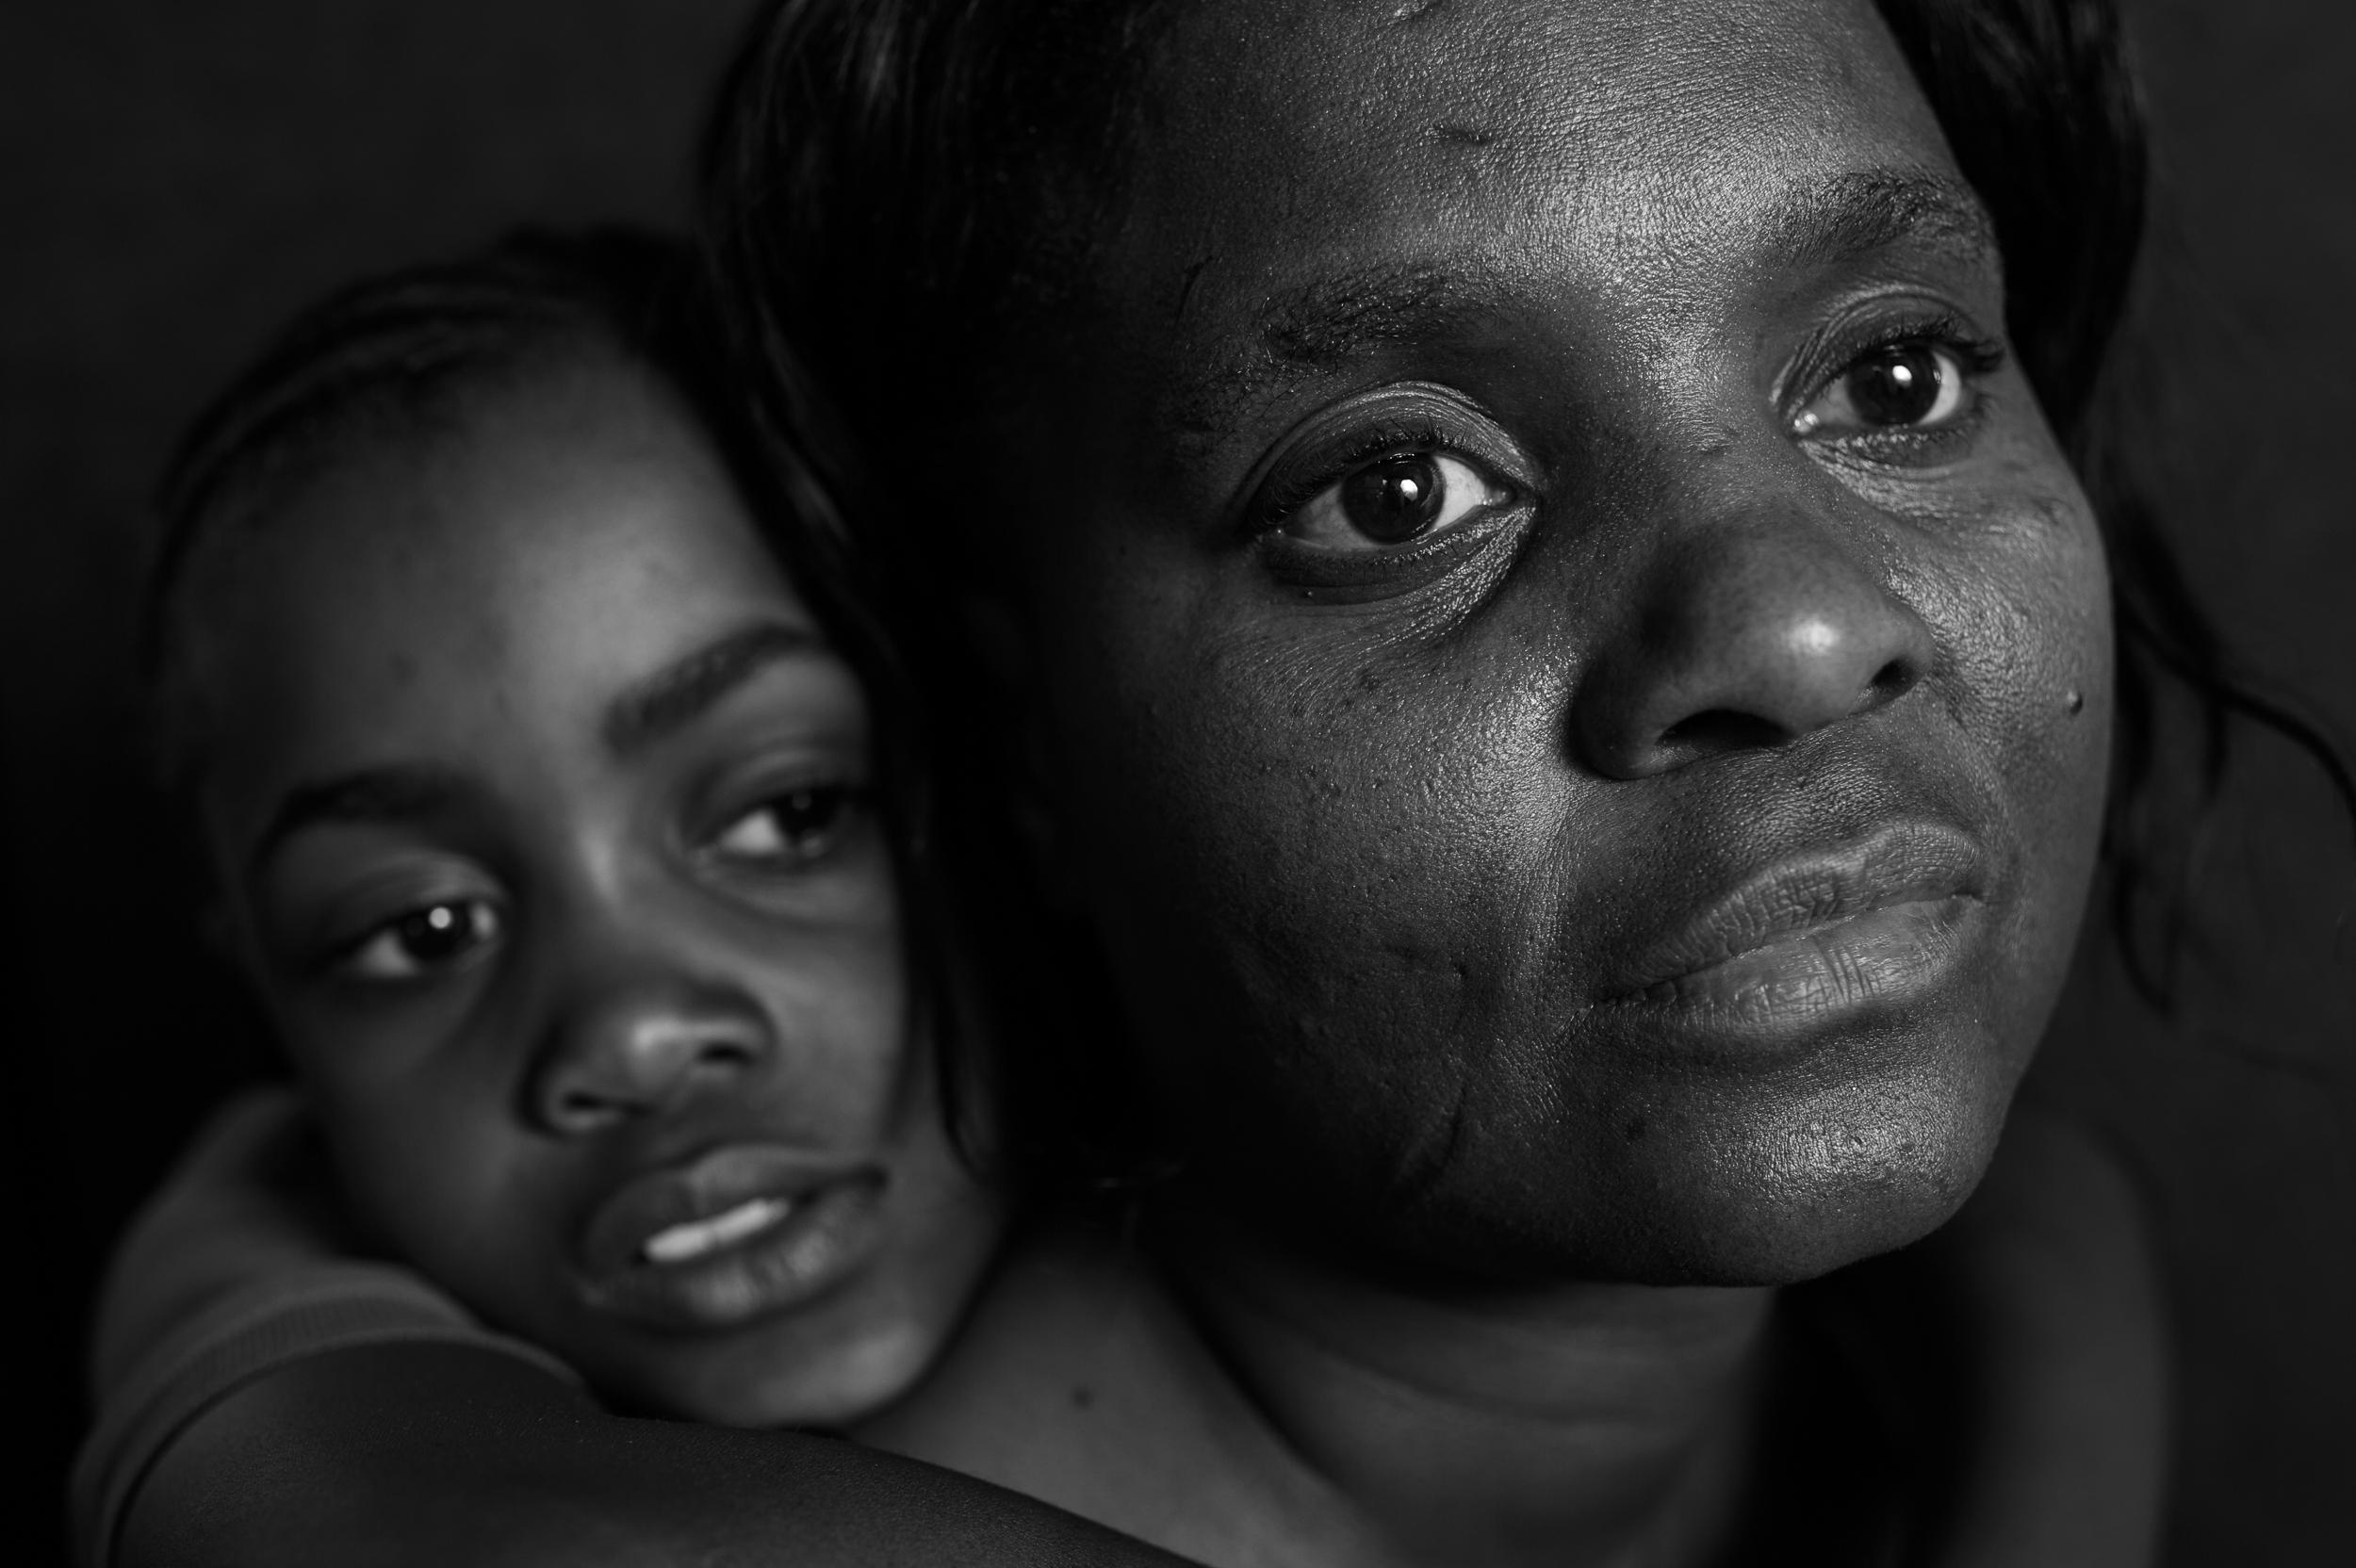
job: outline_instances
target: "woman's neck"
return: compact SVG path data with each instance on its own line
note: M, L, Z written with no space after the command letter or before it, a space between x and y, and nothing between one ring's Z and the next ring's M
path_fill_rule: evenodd
M1589 1284L1513 1289L1369 1278L1221 1225L1188 1225L1173 1233L1170 1260L1201 1331L1288 1450L1354 1503L1407 1560L1453 1563L1693 1562L1713 1556L1739 1501L1772 1291Z
M1692 1562L1705 1560L1728 1522L1743 1473L1752 1393L1770 1293L1599 1286L1479 1294L1412 1290L1288 1257L1235 1233L1194 1225L1168 1235L1152 1252L1103 1229L1045 1227L1016 1248L946 1361L909 1399L854 1435L1028 1493L1219 1568L1393 1568Z
M1810 1484L1772 1497L1816 1538L1818 1500L1857 1481L1777 1412L1759 1413L1768 1293L1594 1286L1520 1293L1415 1289L1297 1257L1216 1226L1166 1229L1151 1256L1125 1227L1037 1226L1013 1249L943 1363L908 1399L855 1435L1019 1490L1219 1568L1416 1568L1419 1564L1677 1563L1702 1559L1729 1527L1742 1480L1776 1485L1752 1460ZM1907 1358L1935 1361L1969 1385L1973 1408L1938 1425L1970 1443L1940 1460L1946 1494L1934 1558L1944 1568L2133 1568L2153 1555L2167 1465L2168 1359L2158 1287L2134 1185L2082 1132L2024 1112L1978 1195L1939 1237L1899 1261L1934 1292L1939 1310L1877 1315ZM1848 1451L1874 1444L1836 1396L1833 1418ZM1784 1344L1781 1379L1825 1373ZM1775 1449L1744 1454L1747 1434L1771 1425ZM1834 1561L1819 1542L1797 1556Z

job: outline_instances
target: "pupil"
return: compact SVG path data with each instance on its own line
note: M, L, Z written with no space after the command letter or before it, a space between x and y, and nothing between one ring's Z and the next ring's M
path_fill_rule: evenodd
M1936 354L1920 345L1901 345L1878 351L1853 373L1851 396L1861 416L1870 423L1894 427L1918 423L1936 406L1939 393L1940 373Z
M471 935L474 922L463 906L438 906L407 916L400 923L399 935L404 948L415 957L428 961L450 956L460 951Z
M802 790L779 798L771 808L779 829L789 841L798 841L822 831L836 814L838 792L831 790Z
M1341 498L1342 509L1350 525L1373 541L1388 544L1409 541L1430 529L1438 518L1442 502L1442 483L1437 466L1428 455L1411 454L1385 459L1356 471L1344 483Z

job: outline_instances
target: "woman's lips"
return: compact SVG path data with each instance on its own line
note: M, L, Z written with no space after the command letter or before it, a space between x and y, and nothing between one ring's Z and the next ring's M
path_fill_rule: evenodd
M817 1161L800 1151L767 1145L731 1145L709 1152L686 1165L646 1174L629 1183L597 1207L584 1230L581 1248L582 1298L594 1308L651 1325L687 1329L725 1329L809 1300L833 1286L871 1255L881 1237L882 1169Z
M1985 913L1983 858L1971 837L1945 826L1917 824L1886 828L1857 841L1780 861L1716 899L1647 948L1603 1000L1710 1030L1784 1037L1867 1009L1901 1004L1942 986L1969 947Z

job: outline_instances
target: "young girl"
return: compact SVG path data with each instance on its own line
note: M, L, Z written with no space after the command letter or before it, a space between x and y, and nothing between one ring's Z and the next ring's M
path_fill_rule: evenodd
M690 257L648 237L518 239L476 258L361 284L305 315L198 424L172 475L154 600L154 655L167 761L202 830L221 937L266 1005L302 1086L237 1107L133 1247L99 1347L108 1419L85 1460L87 1555L100 1561L155 1446L237 1382L321 1348L413 1340L476 1346L582 1374L611 1406L746 1426L842 1426L899 1396L940 1350L1002 1228L976 1064L954 1056L945 988L909 964L908 916L924 912L901 750L876 738L847 577L828 577L818 527L719 393ZM332 1184L304 1170L317 1127L349 1232L221 1214L229 1168L320 1198ZM407 1264L406 1269L334 1260L338 1245Z

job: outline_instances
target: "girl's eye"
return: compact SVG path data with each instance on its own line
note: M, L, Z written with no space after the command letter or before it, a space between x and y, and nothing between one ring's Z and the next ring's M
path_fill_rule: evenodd
M1286 516L1277 531L1301 543L1336 551L1397 547L1441 532L1467 516L1505 502L1511 494L1464 459L1436 450L1388 454L1357 468L1318 492Z
M1874 350L1857 360L1796 416L1795 426L1801 435L1824 431L1881 432L1934 429L1953 421L1965 408L1966 383L1964 370L1954 351L1930 342L1895 343Z
M841 786L804 788L775 796L733 821L710 841L710 852L729 860L761 864L782 862L799 863L816 858L831 847L849 805L849 792Z
M499 909L486 900L467 899L433 904L404 913L373 931L353 949L339 967L349 977L378 982L413 980L466 961L499 937L502 922Z

